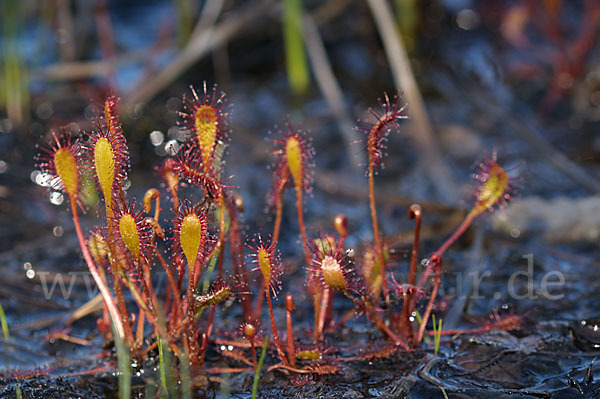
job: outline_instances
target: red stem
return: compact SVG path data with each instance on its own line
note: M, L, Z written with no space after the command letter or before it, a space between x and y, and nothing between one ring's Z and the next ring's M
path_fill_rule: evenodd
M471 224L474 219L482 212L477 209L479 208L475 208L471 210L464 220L454 233L448 238L436 252L437 255L441 258L442 256L448 248L450 246L464 233Z
M105 283L100 276L84 239L79 220L76 202L73 198L70 198L72 216L74 224L80 247L89 270L94 280L98 286L112 319L116 331L121 339L125 339L125 333L120 314L116 307L111 294Z
M280 231L281 222L282 218L282 200L281 195L282 191L280 189L277 193L276 208L276 217L275 219L273 233L272 238L272 242L277 243Z
M418 258L419 243L420 237L420 233L422 213L421 207L417 204L414 204L410 207L408 215L409 219L415 219L414 241L413 244L411 256L410 269L408 281L408 285L414 285L416 277L416 270Z
M383 254L383 244L378 225L376 208L374 184L374 173L373 166L369 163L368 171L369 189L369 196L370 210L377 253L380 264L382 280L382 286L383 292L387 304L389 301L389 295L386 278L386 267Z
M252 359L254 372L256 372L257 366L257 360L256 351L254 343L254 342L253 338L250 342L252 355Z
M136 348L141 348L143 342L144 328L145 312L140 308L139 310L137 324L136 336L136 340L135 344Z
M168 281L172 291L173 291L173 306L171 315L175 316L174 323L176 323L178 318L177 316L180 308L180 292L178 287L170 270L163 257L159 252L155 246L153 251L157 254L157 259L159 259L159 262L165 271L167 275Z
M279 339L279 335L274 316L272 304L270 296L268 289L265 289L265 293L268 305L271 324L272 327L273 337L277 350L279 357L283 363L288 367L289 363L286 357L281 343Z
M442 259L442 257L445 252L467 229L475 218L483 211L478 208L473 208L469 213L461 224L457 229L442 245L437 251L432 254L429 264L422 275L418 285L418 289L422 289L430 275L437 261Z
M219 216L220 220L219 245L220 245L218 259L218 280L222 280L223 272L223 268L225 245L225 206L223 196L221 196ZM211 307L205 331L203 335L203 341L199 356L201 365L203 363L208 340L212 331L217 305Z
M241 241L238 223L236 217L232 217L230 229L230 248L232 260L234 268L234 274L240 283L242 283L244 292L241 296L241 301L244 318L247 321L251 315L250 290L247 279L243 257L241 250Z
M294 309L293 297L291 293L286 294L286 318L287 326L286 324L287 333L288 347L288 351L289 361L291 365L295 367L296 363L295 347L294 343L293 332L292 317L292 313Z
M188 279L188 286L186 295L187 303L187 307L186 311L188 319L187 326L187 335L185 333L184 348L189 348L189 354L188 354L190 361L195 362L197 358L198 350L195 334L195 316L193 310L193 298L195 283L195 272L196 266L195 264L189 268Z
M441 264L438 263L436 266L436 274L434 286L425 312L423 316L421 326L420 324L417 340L416 342L419 343L422 341L429 316L430 316L437 294L439 287L441 278L440 273L441 275Z
M410 315L412 311L411 307L412 301L412 291L408 292L403 292L403 306L401 320L400 324L401 330L408 339L410 344L412 345L414 341L414 334L412 326L410 319Z
M298 216L299 227L302 239L303 246L305 254L306 261L306 265L309 266L311 262L310 250L308 245L308 241L306 233L303 215L302 192L302 187L296 187L297 210Z
M315 335L318 341L322 340L323 336L322 335L324 328L327 316L328 306L330 302L331 296L332 298L332 293L329 287L326 287L321 291L322 293L320 304L319 316L318 323L318 327L317 331Z

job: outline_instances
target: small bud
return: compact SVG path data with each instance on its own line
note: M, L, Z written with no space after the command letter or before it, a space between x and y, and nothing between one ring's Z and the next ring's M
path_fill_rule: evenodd
M417 218L421 216L422 212L422 209L420 205L418 204L412 204L409 209L408 214L408 218L411 219Z
M294 312L295 308L294 307L294 302L293 297L291 293L287 293L286 296L286 308L287 312Z
M345 214L339 214L335 216L334 221L334 226L336 230L342 239L345 239L348 235L347 227L348 225L348 220Z
M249 341L253 341L253 340L257 333L257 330L253 323L245 323L243 327L243 331L245 336L246 336Z
M245 208L243 198L239 193L235 192L232 193L233 201L233 202L238 212L244 212Z
M147 190L145 194L143 199L144 209L146 213L150 213L153 199L156 199L156 204L157 208L160 208L160 193L157 189L153 188Z
M160 168L158 168L158 172L166 184L170 191L176 191L179 183L179 177L177 173L173 169L175 165L175 161L171 158L167 158L162 164Z

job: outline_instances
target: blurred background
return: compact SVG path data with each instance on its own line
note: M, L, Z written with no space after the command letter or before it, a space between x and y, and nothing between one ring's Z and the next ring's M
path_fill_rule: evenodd
M424 205L424 248L432 248L459 224L474 191L469 178L474 163L497 149L501 163L518 176L520 197L503 212L496 212L476 229L485 238L476 242L494 257L487 265L497 276L488 288L488 300L473 303L472 312L483 314L507 301L507 293L491 298L528 253L535 253L542 270L561 270L567 277L566 299L562 302L521 302L520 306L534 317L585 318L598 312L593 300L594 284L584 286L577 281L600 281L591 275L600 258L597 247L600 231L600 50L598 43L600 2L596 0L389 0L128 0L0 0L0 264L9 282L0 288L10 320L29 330L32 314L24 315L22 288L30 279L34 291L35 270L51 270L58 262L72 262L77 247L61 193L48 192L34 167L35 146L61 125L71 132L88 131L107 94L121 96L121 115L131 154L130 192L139 198L147 188L160 184L154 169L160 159L177 151L184 138L176 124L184 93L190 95L189 86L217 85L234 105L226 168L236 189L243 195L249 231L269 230L272 222L264 211L271 176L266 167L272 160L266 133L289 118L293 125L309 131L317 153L314 196L306 201L307 218L310 229L327 230L336 213L345 213L350 217L351 245L372 238L368 209L362 132L354 129L358 119L369 120L368 108L379 109L378 98L399 93L407 104L409 119L390 135L384 168L376 179L383 229L391 246L409 247L412 225L406 218L406 210L413 201ZM298 254L293 192L288 192L282 239L285 253ZM459 266L468 263L473 234L467 235L456 255Z
M597 43L599 8L596 0L494 1L478 2L466 0L320 1L151 0L147 1L7 0L1 1L0 118L0 158L2 215L14 215L12 197L18 189L31 190L33 146L52 129L66 126L70 131L87 130L105 96L112 93L122 97L121 112L131 150L133 171L149 170L183 139L175 124L183 93L189 93L188 85L218 84L235 106L231 125L230 170L243 192L247 179L246 161L254 165L269 163L268 150L262 140L267 131L286 117L311 133L317 146L317 168L337 173L343 182L361 181L363 164L361 133L354 130L357 118L368 118L367 108L378 109L377 98L400 92L409 106L410 119L391 140L385 174L397 194L454 205L469 197L466 168L496 147L503 157L527 162L525 191L545 196L593 194L599 192L598 166L600 143L595 131L600 114L600 61ZM333 179L324 177L316 183L327 191ZM235 154L244 154L242 166Z
M514 206L490 218L495 229L511 238L534 237L546 241L591 245L600 237L600 137L596 134L600 112L600 53L597 46L600 6L596 0L568 1L371 0L285 1L190 0L94 1L61 0L1 1L0 120L0 249L17 259L11 248L49 238L39 231L55 232L58 218L66 216L61 193L47 192L32 164L37 144L61 126L72 132L87 131L107 94L121 96L121 114L132 158L129 186L139 198L146 188L159 184L154 168L162 157L175 153L185 137L176 125L184 94L190 95L189 86L217 85L234 105L226 169L245 201L247 221L252 230L272 223L263 211L270 178L266 167L272 160L266 133L287 118L296 126L309 131L317 153L314 198L307 202L309 223L316 229L329 229L333 214L347 212L357 239L370 239L362 132L354 129L358 119L370 121L369 107L379 110L378 98L399 93L408 105L409 120L390 136L385 164L377 183L386 216L383 228L390 236L406 225L405 211L412 202L422 202L431 219L468 206L474 191L469 179L472 165L496 149L504 165L519 176L520 198ZM294 207L288 206L288 224L294 225ZM294 249L296 236L292 227L289 239ZM448 231L460 220L450 218Z

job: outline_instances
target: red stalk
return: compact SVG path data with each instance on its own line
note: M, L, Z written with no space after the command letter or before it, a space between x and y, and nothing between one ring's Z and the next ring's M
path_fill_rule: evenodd
M408 282L409 285L413 285L415 284L419 245L422 211L421 207L417 204L413 204L410 208L408 214L408 219L415 219L414 241L412 249L410 267Z
M368 169L369 191L369 196L370 210L373 227L374 237L376 245L378 258L381 270L380 271L382 278L382 285L383 293L387 303L389 303L389 295L386 278L386 267L383 254L383 244L378 225L376 208L374 184L374 169L370 161Z
M425 312L422 318L422 322L419 328L417 339L416 343L420 343L423 338L427 324L428 319L431 313L438 291L441 279L441 258L436 258L434 266L436 274L434 286Z
M288 351L289 361L291 366L295 367L296 363L295 347L294 342L293 334L292 317L292 313L294 310L294 303L292 294L288 293L286 296L286 315L287 329Z
M125 339L125 330L123 326L121 317L108 288L100 276L84 239L79 220L76 202L72 197L70 200L73 220L80 247L89 270L94 280L98 286L112 319L116 331L121 339Z
M267 301L272 329L273 334L273 338L277 349L278 355L282 362L287 366L289 366L289 363L285 355L282 345L280 341L277 327L274 316L271 298L270 299L270 294L268 288L265 288L265 293Z
M107 220L109 234L108 241L110 252L109 260L111 267L115 293L118 308L121 316L121 320L124 330L126 341L130 347L134 342L133 334L129 322L127 310L123 296L121 282L119 276L119 274L121 267L119 263L120 259L119 258L120 254L117 253L117 248L114 242L113 212L109 200L105 198L105 205Z

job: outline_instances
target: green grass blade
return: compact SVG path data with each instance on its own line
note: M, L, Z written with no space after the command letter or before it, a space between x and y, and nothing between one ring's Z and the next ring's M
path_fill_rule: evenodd
M255 374L254 379L252 391L252 399L256 399L257 392L258 388L259 379L264 360L266 356L266 352L269 339L269 336L266 336L263 344L261 353L260 357Z
M432 314L432 318L434 335L434 354L437 355L438 353L441 339L442 325L442 319L439 320L439 325L436 321L435 316L436 315Z
M167 338L167 327L165 323L162 306L159 303L158 319L157 317L158 327L158 337L157 337L159 356L160 380L161 391L160 398L166 398L175 397L176 393L176 382L174 374L171 349L170 349Z
M185 352L185 351L181 350L180 367L181 391L182 395L180 396L184 399L192 399L192 386L191 382L189 365L189 361Z
M113 327L113 335L115 338L115 344L117 352L118 369L119 375L118 379L119 391L119 399L129 399L131 395L131 366L129 349L121 339L120 339Z
M420 311L415 310L415 315L417 320L419 324L422 324L423 320L422 321L422 317L419 312ZM423 340L427 343L431 342L427 334L425 334L423 338Z
M293 91L298 94L303 92L308 88L309 82L309 74L303 39L302 26L302 7L301 0L283 0L283 29L287 71L289 83Z
M9 340L10 338L9 330L7 321L5 313L0 303L0 322L2 330L4 340Z

